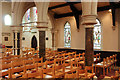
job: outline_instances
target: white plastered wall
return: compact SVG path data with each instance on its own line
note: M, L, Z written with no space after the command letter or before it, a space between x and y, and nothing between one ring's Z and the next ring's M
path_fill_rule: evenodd
M7 2L3 2L5 3L2 3L2 33L10 33L10 36L6 35L2 36L2 44L6 46L12 46L12 38L13 34L10 26L6 26L4 22L4 19L5 15L9 14L11 17L11 3ZM5 42L4 37L8 37L8 41L6 41Z
M71 49L85 49L85 29L83 25L80 25L80 28L79 33L76 28L76 23L74 17L67 17L65 18L56 19L55 26L55 27L57 30L57 34L56 38L57 42L56 44L57 48L64 48L64 25L66 22L67 20L71 25ZM98 12L98 14L97 18L100 20L102 28L102 49L100 50L107 51L118 51L118 28L117 24L115 30L113 30L112 25L112 17L111 13L110 13L107 11L101 11L103 12ZM80 23L81 21L81 16L80 18Z

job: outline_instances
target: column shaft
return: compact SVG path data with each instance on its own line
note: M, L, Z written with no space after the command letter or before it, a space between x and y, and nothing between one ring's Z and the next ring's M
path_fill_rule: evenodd
M46 49L45 44L45 31L39 31L39 57L43 57L44 61L45 59L45 47Z
M93 59L94 55L93 44L93 28L86 28L86 35L85 48L85 61L86 65L85 63L86 66L90 66L94 63Z
M17 36L17 31L15 31L15 55L17 55L17 39L18 41Z

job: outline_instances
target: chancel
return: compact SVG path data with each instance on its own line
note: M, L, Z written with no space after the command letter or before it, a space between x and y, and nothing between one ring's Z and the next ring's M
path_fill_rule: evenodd
M120 74L120 34L120 2L109 0L69 0L32 0L28 1L18 0L2 0L0 3L0 74L0 79L50 79L58 78L61 79L70 79L91 80L89 79L96 80L100 80L104 79L108 80L115 79L119 80Z

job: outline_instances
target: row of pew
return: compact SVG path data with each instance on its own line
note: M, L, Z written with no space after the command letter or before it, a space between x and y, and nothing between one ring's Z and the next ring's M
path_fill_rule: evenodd
M103 59L102 63L101 61L100 54L101 53L94 55L94 64L91 66L85 66L85 53L81 53L77 54L76 52L70 52L66 53L66 51L60 51L62 52L47 50L49 51L46 51L47 54L45 56L46 60L47 61L43 62L43 58L39 58L39 56L38 54L35 58L33 54L29 54L22 56L24 55L12 55L6 56L0 59L2 63L1 62L1 66L2 66L0 70L2 74L2 76L0 77L7 78L69 78L69 77L71 78L73 74L74 76L72 77L77 78L86 78L90 79L94 77L95 76L96 68L99 67L103 68L103 75L105 75L105 69L107 69L107 73L108 73L108 69L110 69L112 68L110 67L115 65L117 61L116 56L118 55L114 55ZM89 73L89 70L91 70L91 73ZM117 75L117 72L116 73Z

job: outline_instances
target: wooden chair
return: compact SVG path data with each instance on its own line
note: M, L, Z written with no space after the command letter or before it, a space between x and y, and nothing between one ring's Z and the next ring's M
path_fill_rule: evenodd
M5 56L13 55L12 54L13 49L9 48L6 48L5 51Z
M0 72L2 75L0 75L0 77L5 78L11 78L11 74L10 76L11 72L10 74L10 69L8 69L4 71L3 70L1 71Z
M34 58L33 61L34 59L34 64L36 64L36 69L38 70L43 68L43 57L39 58Z
M15 68L11 68L10 71L10 76L11 74L10 78L17 78L22 77L23 74L25 74L24 71L24 67L13 67Z
M54 78L55 73L54 66L53 64L53 66L48 68L49 67L41 69L43 70L43 76L44 74L43 78ZM43 63L46 64L47 64L47 62Z
M39 58L39 52L40 51L36 50L33 55L34 58Z
M101 58L100 57L101 53L94 55L94 62L95 64L100 62Z
M94 71L94 67L92 63L92 66L85 66L85 69L81 70L78 70L79 78L86 79L93 79L93 78L95 75Z
M61 65L54 66L54 78L62 78L63 77L65 73L64 71L64 67L61 63Z
M120 76L118 71L115 71L115 76L111 76L111 79L115 80L119 80L119 78Z
M21 77L24 78L43 78L43 73L41 69L40 71L38 71L30 73L26 73Z
M54 64L54 60L50 61L46 61L45 63L45 67L43 68L49 68L53 66Z
M79 76L78 71L77 69L76 72L66 73L64 78L72 78L70 79L77 78L79 80Z
M1 64L2 67L0 68L1 70L2 75L1 76L3 77L10 78L10 74L11 63L7 63L9 64ZM9 73L9 76L6 75L8 75Z
M64 59L67 60L69 59L69 53L64 53L63 56Z
M114 63L115 67L116 68L117 57L116 59L117 55L116 53L114 56L113 54L114 59Z
M74 60L79 60L80 57L79 54L75 54L74 58L76 59Z
M30 48L29 50L28 48L28 54L34 54L35 50L34 48Z
M73 57L72 53L68 53L68 56L65 61L66 62L70 63L70 62L75 59L72 59Z
M85 57L83 57L85 56L81 57L77 60L79 65L79 66L83 66L84 69L85 65Z
M74 71L78 69L80 69L80 67L78 67L78 62L76 61L72 61L69 63L64 63L65 71L65 73L69 73Z
M62 78L63 77L65 73L64 64L64 59L62 58L57 58L59 59L54 59L54 78Z
M8 59L2 59L1 61L2 63L0 64L6 64L11 63L12 60L10 59L6 60Z
M43 78L54 78L54 68L45 68L47 69L43 69L43 76L44 74ZM52 74L49 74L50 73Z
M37 65L35 64L33 64L33 60L24 60L24 65L23 63L24 67L24 72L27 73L32 71L36 71L37 69Z
M109 68L110 64L108 64L107 58L105 58L107 59L103 58L103 62L95 64L95 72L97 67L103 68L103 74L105 77L105 69L107 69L107 74L108 72L108 66Z

